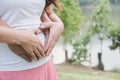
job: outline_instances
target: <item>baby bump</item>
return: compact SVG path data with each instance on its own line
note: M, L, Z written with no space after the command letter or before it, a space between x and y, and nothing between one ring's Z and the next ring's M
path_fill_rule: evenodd
M44 46L45 43L45 37L44 33L41 33L37 35L40 41Z
M36 28L36 29L40 27L39 23L38 25L28 25L24 26L14 27L14 29L19 30L23 30L32 29ZM43 32L41 32L41 33L37 35L42 44L46 43L45 42L45 36Z
M10 59L14 59L15 61L18 60L19 60L17 55L12 51L11 50L8 45L7 43L0 43L0 62L1 64L1 59L5 60L6 58L6 60ZM40 41L40 44L41 42L44 46L45 41L45 37L44 33L41 33L37 35L37 36ZM7 58L6 55L9 55ZM21 32L21 34L22 34L22 33ZM23 35L24 35L24 34L23 33ZM9 57L9 58L8 59L8 57Z

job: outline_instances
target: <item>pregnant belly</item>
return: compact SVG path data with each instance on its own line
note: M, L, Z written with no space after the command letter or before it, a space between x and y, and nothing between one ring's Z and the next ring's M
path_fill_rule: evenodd
M20 60L20 57L15 54L15 53L11 51L7 44L8 43L0 43L0 64L2 59L2 61L7 60L9 60L6 62L10 62L8 61L11 60L15 61ZM41 43L44 45L45 41L45 37L43 33L41 33L37 35ZM22 33L21 32L21 34L22 34ZM24 35L24 34L23 33L23 35Z
M24 70L34 68L43 64L47 62L51 57L51 55L43 58L38 61L33 61L30 63L25 60L19 56L18 56L13 52L11 51L6 43L0 43L0 71L13 71ZM42 33L41 33L37 35L42 44L44 45L45 41L45 35ZM33 28L37 28L40 26L38 25L33 25L35 26L39 26L37 27L18 27L14 29L26 29Z
M37 35L40 41L44 46L45 43L45 35L42 33L41 33Z
M13 26L14 29L21 30L29 29L38 28L40 27L40 24L32 24L34 25L30 24L32 25L28 25L18 26ZM42 33L41 33L37 35L40 40L42 43L43 45L45 41L45 35ZM21 32L21 34L22 34L22 33Z
M38 24L34 24L26 25L17 26L13 26L11 27L17 30L24 30L28 29L39 28L40 26L39 22ZM0 53L5 53L3 52L7 53L8 48L6 43L0 43ZM41 43L44 45L45 41L45 37L44 33L41 33L37 35ZM21 32L21 34L22 34L22 33ZM24 34L23 33L23 35L24 35Z
M15 63L21 61L21 60L24 60L22 58L16 55L14 52L11 51L8 46L7 43L0 43L0 64L2 60L3 62L6 61L7 62L11 61L11 62L14 61ZM41 33L37 35L40 41L44 45L45 42L45 35L43 33ZM34 26L38 26L38 27L18 27L14 29L20 30L19 29L30 29L30 28L38 28L39 26L38 25L34 25ZM6 57L6 56L8 56ZM33 26L33 25L32 25ZM22 33L21 33L22 34ZM24 34L23 34L24 35ZM7 60L7 61L6 61Z

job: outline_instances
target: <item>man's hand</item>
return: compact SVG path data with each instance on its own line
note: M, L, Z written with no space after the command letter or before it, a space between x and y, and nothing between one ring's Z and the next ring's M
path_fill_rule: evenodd
M22 46L14 44L8 44L8 45L11 50L12 51L17 55L21 57L27 61L30 62L32 61L32 56L29 55L24 49L23 47L22 49Z
M31 29L29 30L21 30L21 34L22 32L21 36L22 38L21 37L22 41L23 42L19 42L22 44L17 45L19 44L8 44L9 48L16 54L21 57L30 62L33 60L31 59L38 60L45 56L44 52L44 48L37 36L38 33L39 35L39 32L35 29ZM22 34L23 34L25 35L23 36ZM32 37L29 37L30 36ZM30 38L27 38L28 37Z

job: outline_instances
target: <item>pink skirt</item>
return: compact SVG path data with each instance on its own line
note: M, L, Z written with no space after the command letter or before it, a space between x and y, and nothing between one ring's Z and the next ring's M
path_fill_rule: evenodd
M8 72L4 71L0 71L0 80L58 80L57 77L56 71L53 63L52 59L48 61L48 62L41 66L33 69L21 71L6 71Z

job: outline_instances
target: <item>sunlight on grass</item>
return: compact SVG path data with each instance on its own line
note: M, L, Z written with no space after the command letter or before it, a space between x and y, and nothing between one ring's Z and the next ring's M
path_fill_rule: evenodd
M92 75L85 74L81 74L71 73L67 73L63 72L65 73L61 72L58 72L58 74L59 80L119 80L120 78L120 76L117 76L113 78L104 77Z
M120 74L116 75L112 78L115 78L116 80L120 80Z
M89 68L84 66L79 66L68 64L59 64L61 65L56 65L57 67L57 72L59 80L120 80L120 73L118 73L107 71L101 71L93 69L89 70Z

